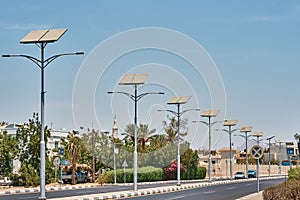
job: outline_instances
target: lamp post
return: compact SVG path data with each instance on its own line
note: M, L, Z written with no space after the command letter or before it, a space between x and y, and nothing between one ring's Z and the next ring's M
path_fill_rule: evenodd
M269 168L268 171L269 178L270 176L270 155L271 151L270 147L271 143L270 144L271 139L272 139L276 136L272 136L268 138L265 139L268 140L269 149L268 162L269 167L268 165Z
M189 111L196 110L194 111L198 111L201 109L191 109L180 111L180 105L183 104L187 103L190 98L190 96L175 96L169 100L167 104L172 105L176 105L177 107L177 112L172 110L157 110L160 111L164 111L169 112L173 114L177 117L178 124L177 131L177 186L180 186L180 119L183 114Z
M201 113L201 117L206 117L208 118L208 122L202 121L192 121L195 122L199 122L205 124L207 127L208 125L209 133L209 146L208 163L208 168L209 182L211 182L211 169L212 165L211 150L211 126L219 122L220 121L212 122L211 123L211 118L214 117L216 117L219 112L219 110L204 110L202 114Z
M279 173L281 177L282 172L281 171L281 161L280 157L281 149L281 144L284 143L285 145L285 141L280 140L276 139L275 142L278 143L279 143L279 154L278 158L279 164Z
M226 129L220 129L223 131L227 132L229 135L229 142L230 158L230 179L233 180L232 159L232 146L231 137L232 133L239 129L236 129L232 130L232 126L235 126L237 124L237 120L224 120L224 122L223 126L228 126L228 130Z
M152 94L165 94L162 92L149 92L143 93L138 95L138 86L144 84L148 76L147 74L124 74L119 83L119 85L132 85L134 88L134 95L131 94L126 92L108 92L108 94L121 94L125 95L131 99L134 103L134 166L134 191L137 191L137 142L137 102L142 98L147 95Z
M245 133L245 135L238 135L245 138L246 154L246 175L248 179L248 138L252 136L247 134L250 132L252 132L252 127L250 126L244 126L242 127L241 127L240 131L241 133Z
M2 57L22 57L30 60L36 64L41 70L41 129L40 152L40 157L41 161L40 170L40 195L39 199L43 200L46 199L45 190L45 150L44 127L44 97L45 93L44 88L44 69L53 61L57 58L62 56L73 55L82 55L85 53L81 52L68 53L58 54L50 57L46 59L44 57L45 48L48 43L52 43L57 41L68 29L53 29L51 30L38 30L32 31L23 38L20 42L22 44L36 44L41 50L41 57L42 58L38 59L32 56L21 54L6 55L2 55Z

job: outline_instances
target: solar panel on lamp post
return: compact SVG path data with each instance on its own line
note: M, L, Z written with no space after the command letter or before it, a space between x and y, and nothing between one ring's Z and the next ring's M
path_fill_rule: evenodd
M30 60L36 64L41 70L41 129L40 152L40 157L41 161L40 170L40 195L39 199L46 199L45 190L45 148L44 129L45 125L44 124L44 104L45 99L44 97L45 93L44 88L44 69L53 61L57 58L62 56L73 55L83 55L83 52L65 53L61 54L57 54L46 59L44 57L46 44L55 42L61 38L63 34L68 30L66 29L52 29L50 30L36 30L32 31L23 38L20 42L22 44L36 44L41 50L41 57L42 58L38 59L32 56L21 54L15 54L9 55L11 54L2 55L2 57L22 57Z
M209 144L208 161L208 169L209 181L210 183L212 179L211 178L212 159L211 156L211 126L219 122L220 121L211 122L211 118L214 117L216 117L219 112L219 110L204 110L200 116L202 117L206 117L208 118L208 122L202 121L192 121L195 122L199 122L205 124L207 127L208 125L209 133Z
M180 105L183 104L187 103L191 96L175 96L169 100L167 104L172 105L176 105L177 107L177 112L172 110L157 110L160 111L164 111L169 112L175 115L177 118L178 123L177 124L177 162L177 186L180 186L180 119L183 114L189 111L198 111L201 109L191 109L180 111Z
M231 137L232 133L236 131L237 130L239 129L233 129L232 131L232 126L235 126L237 124L237 120L224 120L224 122L223 126L228 126L228 130L226 129L221 129L221 131L224 131L228 133L229 135L229 142L230 158L230 179L233 180L232 159L232 146Z
M134 160L134 175L133 179L134 183L134 191L137 191L137 167L138 169L137 160L137 102L142 98L147 95L152 94L165 94L162 92L149 92L143 93L138 95L138 86L144 84L149 75L146 74L127 74L123 75L119 83L119 85L130 85L134 86L134 95L131 94L126 92L118 92L120 91L112 92L108 92L108 94L121 94L125 95L131 99L134 103Z
M245 142L246 149L246 175L248 179L248 137L249 139L250 135L246 135L250 132L252 132L252 127L250 126L243 126L242 128L241 126L240 132L245 133L245 136L241 135L239 135L245 138L245 139L246 144Z

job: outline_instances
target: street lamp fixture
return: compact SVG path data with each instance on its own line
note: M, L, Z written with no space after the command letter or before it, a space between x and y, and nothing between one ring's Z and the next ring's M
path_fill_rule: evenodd
M219 110L204 110L200 116L202 117L206 117L208 118L208 122L202 121L192 121L195 122L199 122L205 124L207 127L208 125L209 133L209 146L208 163L208 168L209 182L211 182L211 170L212 166L211 149L211 126L219 122L220 121L211 122L211 118L214 117L216 117L219 112Z
M119 85L130 85L134 87L134 94L132 94L125 92L118 92L120 91L112 92L108 92L108 94L121 94L125 95L131 99L134 103L134 166L134 191L137 191L137 166L138 168L137 161L137 102L142 98L147 95L152 94L157 94L161 95L165 93L161 92L149 92L143 93L138 95L138 86L144 84L149 75L145 74L126 74L124 75L123 75L119 83Z
M157 110L160 111L164 111L169 112L173 114L177 117L178 124L177 143L177 186L180 186L180 119L183 114L189 111L200 111L200 109L191 109L180 111L180 105L183 104L187 103L191 97L192 96L175 96L168 101L167 104L172 105L176 105L177 107L177 112L172 110Z
M271 139L272 139L276 136L272 136L268 138L265 139L268 140L269 150L268 155L269 153L268 158L268 163L269 167L268 172L269 178L270 176L270 155L271 151L270 147L271 143L270 144Z
M263 136L263 132L254 132L252 135L252 136L257 138L257 145L259 145L259 140L260 142L259 137L261 137Z
M39 199L43 200L46 199L45 190L45 150L44 127L44 102L45 98L44 97L45 93L44 88L44 70L51 62L57 58L62 56L73 55L80 55L84 54L83 52L65 53L52 56L46 59L44 57L46 44L55 42L62 37L62 36L68 29L53 29L51 30L36 30L32 31L23 38L20 42L22 44L36 44L41 50L41 57L42 58L38 59L32 56L21 54L5 54L1 56L5 58L16 57L23 57L30 60L36 64L41 70L41 129L40 152L40 157L41 161L40 170L40 195Z
M232 126L235 126L237 124L237 120L224 120L224 122L223 126L228 126L228 130L226 129L220 129L223 131L227 132L229 135L229 142L230 158L230 179L233 180L232 159L232 144L231 137L232 133L239 129L236 129L232 130Z
M245 138L246 154L246 175L248 179L248 138L252 136L247 134L250 132L252 132L252 126L244 126L240 128L240 132L243 133L245 133L245 135L238 135Z

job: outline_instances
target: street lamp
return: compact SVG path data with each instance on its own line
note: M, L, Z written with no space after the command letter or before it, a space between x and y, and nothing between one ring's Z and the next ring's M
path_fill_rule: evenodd
M229 141L230 157L230 177L231 181L233 179L232 166L232 146L231 137L232 133L239 129L236 129L232 130L232 126L235 126L237 124L237 120L224 120L224 122L223 126L228 126L228 130L226 129L220 129L223 131L227 132L229 135Z
M254 132L252 135L252 136L257 138L256 142L257 140L257 145L259 145L259 144L260 139L258 138L263 136L263 132Z
M271 142L270 144L271 139L272 139L276 136L272 136L270 137L265 139L268 140L269 149L268 162L269 168L268 173L270 178L270 155L271 151L270 146Z
M199 122L205 124L209 129L209 147L208 164L208 168L209 182L211 182L211 169L212 165L211 150L211 126L219 122L220 121L211 122L211 118L214 117L216 117L219 112L219 110L204 110L202 114L201 113L201 117L207 117L208 119L208 123L204 121L192 121L195 122Z
M45 151L44 128L44 97L45 93L44 88L44 70L51 62L57 58L62 56L73 55L82 55L85 53L81 52L68 53L58 54L50 57L46 59L44 57L45 48L48 43L52 43L57 41L68 29L53 29L51 30L36 30L32 31L23 38L20 42L22 44L36 44L41 50L41 59L38 59L32 56L21 54L17 54L11 55L7 54L1 56L6 58L11 57L23 57L28 59L35 63L41 70L41 130L40 153L40 157L41 161L40 170L40 195L39 199L46 199L45 192Z
M167 104L172 105L177 105L177 112L172 110L157 110L160 111L164 111L169 112L173 114L177 117L178 124L177 143L177 181L177 186L180 186L180 117L185 113L192 110L197 111L201 110L199 109L192 109L184 110L180 112L180 105L183 104L187 103L191 96L175 96L168 101Z
M131 99L134 103L134 152L134 191L137 191L137 142L137 102L142 98L147 95L152 94L165 94L162 92L149 92L143 93L138 95L138 86L144 84L148 76L147 74L127 74L123 75L119 83L119 85L130 85L134 86L134 95L131 94L126 92L108 92L108 94L121 94L125 95Z
M248 179L248 138L252 136L250 135L246 135L250 132L252 132L252 127L250 126L245 126L241 127L240 131L241 133L245 133L245 135L238 135L245 138L246 154L246 175Z
M280 140L276 139L275 142L278 143L279 143L279 154L278 158L279 164L279 173L281 177L281 161L280 157L281 149L281 144L285 144L285 141Z

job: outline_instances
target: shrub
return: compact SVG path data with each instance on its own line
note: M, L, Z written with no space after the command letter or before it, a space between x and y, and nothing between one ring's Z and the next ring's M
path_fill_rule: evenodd
M288 179L287 181L276 186L265 189L263 193L263 199L266 200L270 200L277 199L284 200L299 199L300 193L300 180L292 179Z
M138 168L138 182L144 182L159 181L163 179L163 170L160 168L156 168L149 166L149 167ZM124 181L124 175L127 183L133 182L133 169L126 169L124 174L124 170L122 169L118 169L116 172L116 181L119 183L123 183ZM106 173L100 175L97 180L99 184L107 183L114 183L114 172L113 170Z
M288 178L291 179L298 179L299 181L300 177L300 168L298 167L290 170L289 170L288 174Z

